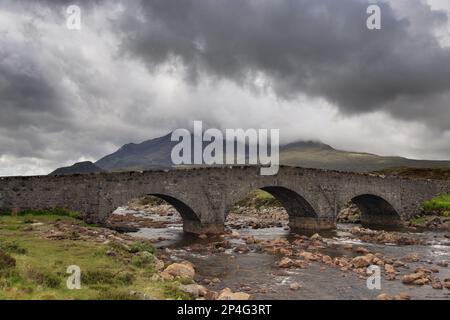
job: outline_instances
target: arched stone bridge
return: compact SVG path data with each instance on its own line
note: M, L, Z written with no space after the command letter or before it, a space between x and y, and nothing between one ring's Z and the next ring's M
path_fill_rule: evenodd
M445 181L418 180L393 177L383 177L371 175L291 167L281 167L276 176L261 176L259 167L214 167L137 172L101 173L81 175L58 176L6 177L0 179L0 209L22 210L27 209L46 209L60 207L84 213L88 221L102 223L117 207L125 205L129 200L146 195L155 195L172 204L182 215L185 232L202 233L217 233L222 232L227 215L233 205L253 190L262 189L270 193L282 203L289 214L291 227L302 229L326 229L335 227L337 214L343 206L352 201L361 209L363 222L381 225L392 225L397 224L419 212L422 202L442 193L450 193L450 183Z

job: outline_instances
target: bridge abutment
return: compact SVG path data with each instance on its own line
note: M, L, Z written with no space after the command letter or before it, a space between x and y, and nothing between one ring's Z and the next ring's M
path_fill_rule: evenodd
M191 220L184 220L183 223L183 231L187 233L198 234L221 234L225 233L225 227L223 223L203 223L199 221Z

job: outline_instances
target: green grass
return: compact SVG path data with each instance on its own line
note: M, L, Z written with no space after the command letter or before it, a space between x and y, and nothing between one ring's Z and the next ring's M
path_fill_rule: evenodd
M450 180L450 168L420 168L400 167L395 168L388 168L372 172L378 174L397 176L409 178L431 179L438 180Z
M156 206L166 204L168 203L162 199L155 196L148 195L140 199L139 200L139 204L143 206L144 205Z
M423 203L422 207L425 212L434 213L447 217L450 216L450 194L443 194Z
M425 226L427 224L428 220L425 216L418 216L411 219L411 221L412 225L417 226Z
M235 205L242 207L247 207L259 209L264 208L271 208L282 207L282 204L269 193L265 191L259 189L254 191L249 194Z
M47 240L43 235L53 228L52 223L56 221L65 220L70 222L87 226L84 222L65 215L61 216L58 212L50 211L58 215L45 215L42 211L37 214L28 212L24 215L8 216L0 216L0 299L136 299L140 297L129 294L132 290L159 299L171 298L169 299L189 298L178 291L179 281L171 281L151 280L154 272L149 260L135 264L131 263L135 257L141 255L151 257L156 253L152 245L148 241L136 242L129 246L112 243L99 243L88 240ZM69 290L65 284L68 278L67 267L75 264L81 268L81 290ZM115 251L115 255L107 254L111 251Z

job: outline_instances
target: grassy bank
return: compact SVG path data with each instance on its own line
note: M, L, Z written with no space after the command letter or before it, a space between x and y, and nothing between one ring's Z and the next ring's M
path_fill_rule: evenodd
M90 239L86 236L80 236L79 231L73 231L73 238L77 240L67 239L67 235L61 239L49 239L48 235L54 234L55 224L60 223L82 227L89 232L101 234L102 229L87 225L69 214L37 212L28 212L13 216L4 212L0 217L0 299L128 299L151 298L163 299L168 298L188 298L177 290L179 283L175 281L151 280L155 270L155 251L150 243L144 241L125 244L118 240L114 241L106 240ZM67 266L76 265L81 268L81 290L68 290L66 282L70 274L66 274Z
M402 167L398 168L389 168L373 172L373 173L378 174L386 175L403 177L408 178L427 179L442 180L450 180L450 169L446 168L415 168Z
M282 207L282 204L270 194L267 192L259 189L250 193L243 199L238 202L236 206L242 207L255 208L255 209L270 208Z
M424 202L422 205L422 213L413 218L410 222L412 226L421 227L426 227L437 228L441 229L450 230L450 194L443 194L439 196Z

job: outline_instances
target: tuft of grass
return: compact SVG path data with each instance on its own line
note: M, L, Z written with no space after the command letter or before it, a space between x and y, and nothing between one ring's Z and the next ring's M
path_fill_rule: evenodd
M144 252L140 252L132 257L131 262L131 264L139 268L143 268L152 266L155 260L155 259L154 255L146 251L142 251Z
M11 216L12 214L12 210L8 209L0 209L0 216Z
M109 290L104 290L100 291L100 292L95 299L98 300L136 300L137 298L130 293L131 292L123 289L107 289Z
M139 242L134 242L130 247L130 252L132 253L147 252L153 255L154 253L155 255L156 251L152 243L148 241L137 241Z
M81 283L84 285L110 285L114 286L123 285L128 285L132 284L134 280L134 276L130 273L124 272L126 273L121 273L117 274L111 271L107 270L88 270L81 273Z
M19 245L16 241L11 241L13 242L1 242L0 245L0 249L5 251L9 253L18 254L26 254L27 252L27 250Z
M145 206L143 205L156 206L166 204L168 203L162 199L155 196L148 195L140 199L139 200L139 205Z
M39 270L31 267L29 267L26 272L26 277L37 284L42 285L49 288L59 288L61 284L61 281L60 277L50 272L44 271Z
M428 213L436 213L443 216L447 217L450 216L450 194L443 194L423 203L422 207L425 212Z
M16 266L16 260L10 255L6 252L2 250L0 250L0 271L1 271L13 268Z
M29 209L23 210L17 213L17 216L46 216L51 215L55 216L68 217L76 219L80 219L80 214L77 212L61 208L50 208L52 209L40 210L33 210Z
M411 223L416 226L425 226L428 221L426 217L424 216L418 216L411 219Z

